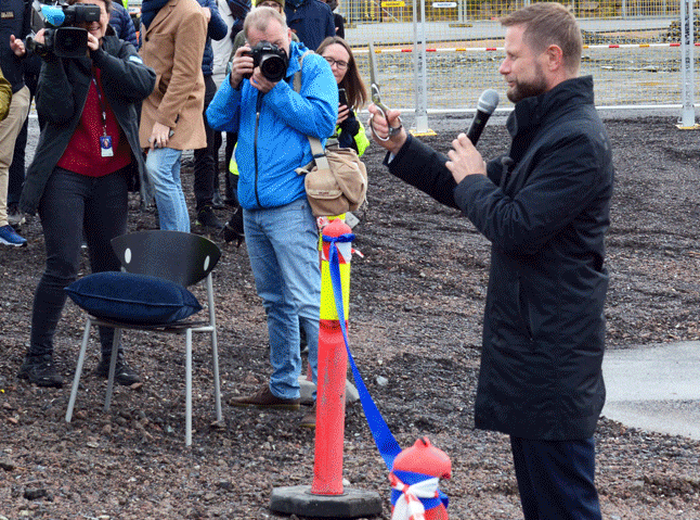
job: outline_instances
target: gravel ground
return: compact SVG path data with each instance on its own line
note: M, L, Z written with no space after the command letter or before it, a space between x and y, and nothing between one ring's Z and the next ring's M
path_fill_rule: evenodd
M119 388L109 413L100 409L106 383L85 375L72 424L63 422L70 389L39 389L15 378L28 342L33 292L43 268L44 248L39 221L34 217L21 230L30 243L27 248L0 251L4 295L0 311L0 519L277 519L268 507L273 488L313 483L314 433L297 428L302 412L240 410L224 404L225 425L215 425L207 346L200 340L195 346L193 447L184 447L184 350L179 341L141 333L125 334L129 360L142 371L144 383L137 388ZM382 155L375 145L365 156L371 181L367 207L360 211L355 246L366 256L352 261L350 345L369 389L401 447L407 447L424 435L451 457L454 476L440 485L449 497L451 519L522 519L507 437L474 429L472 409L480 351L480 334L489 260L489 245L464 218L389 176L381 164ZM676 130L674 118L608 119L617 172L607 263L612 277L607 306L609 349L625 349L670 341L698 339L700 308L697 175L698 133ZM605 519L700 520L700 442L631 428L602 417L596 435L598 446L597 480ZM214 275L224 398L254 390L268 375L265 319L248 265L245 247L222 243L223 255ZM346 411L344 476L352 487L379 493L383 500L382 518L390 518L388 474L375 447L359 405ZM79 309L69 302L55 339L55 361L67 381L72 377L84 321ZM487 158L505 149L507 138L502 125L491 123L478 145ZM147 229L156 227L154 214L139 212L133 199L129 228ZM425 139L438 149L447 151L454 132ZM193 204L190 167L183 171L186 193ZM85 370L89 371L99 361L95 340Z

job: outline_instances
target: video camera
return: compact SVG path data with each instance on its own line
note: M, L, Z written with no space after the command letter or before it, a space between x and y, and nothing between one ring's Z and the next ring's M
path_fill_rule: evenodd
M254 66L259 67L264 77L273 82L277 82L284 79L288 65L288 58L284 50L269 42L263 40L256 44L247 54L253 57Z
M31 27L33 34L27 37L27 45L28 49L43 57L51 53L59 57L68 58L76 58L86 55L88 34L87 29L76 27L75 24L100 21L101 11L99 6L91 4L78 4L68 5L64 3L49 4L43 3L39 0L33 0L32 6ZM41 44L37 43L33 36L41 29L45 29L44 36L45 42Z

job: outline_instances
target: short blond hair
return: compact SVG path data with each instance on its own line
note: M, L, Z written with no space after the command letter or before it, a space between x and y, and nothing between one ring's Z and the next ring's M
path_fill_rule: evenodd
M259 32L265 32L268 28L270 21L277 20L284 31L288 29L285 16L274 9L270 7L261 6L252 9L245 18L243 30L247 40L250 28L252 27Z
M554 2L544 2L533 4L507 15L500 20L502 26L506 27L517 26L524 26L523 41L538 54L542 52L550 45L554 44L561 48L564 65L566 69L572 72L578 71L580 64L583 45L580 28L573 14L562 4Z

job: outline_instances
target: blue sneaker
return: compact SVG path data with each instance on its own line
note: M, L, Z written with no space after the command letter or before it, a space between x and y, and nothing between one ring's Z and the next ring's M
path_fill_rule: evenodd
M27 245L27 240L19 235L9 224L4 226L0 227L0 243L6 245L18 247L22 247Z

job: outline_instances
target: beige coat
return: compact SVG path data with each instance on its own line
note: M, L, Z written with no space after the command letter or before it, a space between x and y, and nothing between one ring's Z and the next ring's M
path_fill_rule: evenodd
M142 33L142 47L140 53L145 64L153 68L157 75L155 88L149 97L143 101L139 134L140 144L144 149L149 146L148 140L155 122L168 126L174 132L168 143L168 147L180 150L206 148L206 138L203 117L205 87L202 70L202 63L207 31L207 21L199 4L194 0L170 0L157 14L146 31Z

